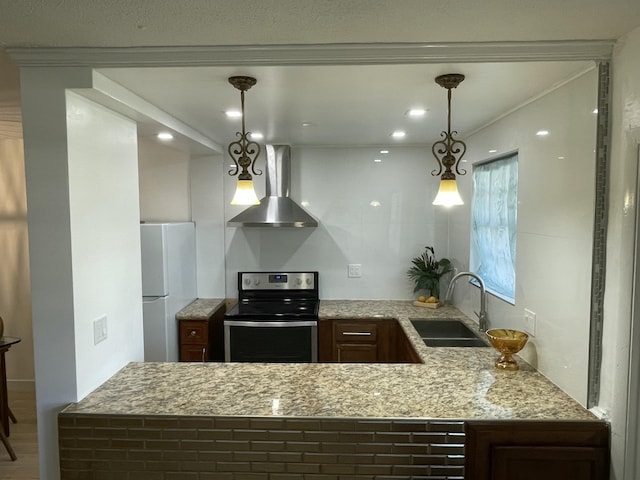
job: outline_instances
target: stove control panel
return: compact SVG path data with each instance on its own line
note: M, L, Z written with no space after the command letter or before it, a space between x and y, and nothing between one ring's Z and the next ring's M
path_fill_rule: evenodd
M251 290L313 290L317 289L317 272L239 272L239 289L244 291Z

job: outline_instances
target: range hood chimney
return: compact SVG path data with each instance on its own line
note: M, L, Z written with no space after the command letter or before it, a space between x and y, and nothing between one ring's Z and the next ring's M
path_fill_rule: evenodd
M318 227L318 221L298 205L289 197L291 178L291 166L290 145L266 145L266 180L265 197L260 200L260 204L251 206L227 222L227 226L234 227Z

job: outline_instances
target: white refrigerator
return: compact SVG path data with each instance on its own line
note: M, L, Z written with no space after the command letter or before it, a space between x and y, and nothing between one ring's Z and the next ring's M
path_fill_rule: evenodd
M141 245L144 341L144 361L178 362L179 349L178 322L175 317L177 312L196 299L196 264L195 225L190 222L182 223L141 223Z

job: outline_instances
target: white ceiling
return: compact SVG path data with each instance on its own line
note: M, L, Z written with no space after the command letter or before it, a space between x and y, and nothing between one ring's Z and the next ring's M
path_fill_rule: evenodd
M640 0L562 0L493 0L236 0L232 1L118 0L91 3L84 0L0 0L0 46L95 47L341 44L367 43L510 42L527 41L614 40L640 25ZM256 76L258 84L246 93L247 130L265 133L265 142L316 145L385 145L393 140L388 135L398 127L408 132L403 144L431 145L446 126L446 91L434 83L434 76L444 73L463 73L468 77L453 93L453 127L463 136L593 65L589 62L479 63L452 64L443 59L442 63L414 65L292 66L193 67L101 69L100 72L223 146L231 141L241 122L230 122L222 113L229 107L239 107L239 92L226 81L231 74ZM404 113L415 105L428 109L427 117L411 121ZM145 125L144 135L150 134L160 126ZM312 122L312 127L302 127L302 122Z
M534 62L530 63L499 63L357 66L231 67L148 68L102 69L101 73L186 123L219 144L224 145L235 139L235 132L241 129L241 121L225 117L225 109L240 109L240 92L227 81L231 75L253 75L259 82L245 94L246 125L247 131L264 133L264 143L300 145L429 145L439 138L440 132L446 128L447 108L447 91L434 82L435 75L452 72L465 74L466 78L452 93L452 127L463 136L521 104L592 66L590 62ZM424 108L428 113L422 118L410 118L405 113L412 108ZM393 139L390 134L397 129L406 131L406 137L400 140Z

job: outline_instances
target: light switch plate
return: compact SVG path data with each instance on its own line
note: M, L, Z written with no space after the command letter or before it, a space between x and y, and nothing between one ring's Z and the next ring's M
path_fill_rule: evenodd
M524 328L525 332L532 336L536 336L536 314L532 311L528 309L524 309Z
M107 316L103 315L93 321L94 333L94 345L96 345L107 339Z

